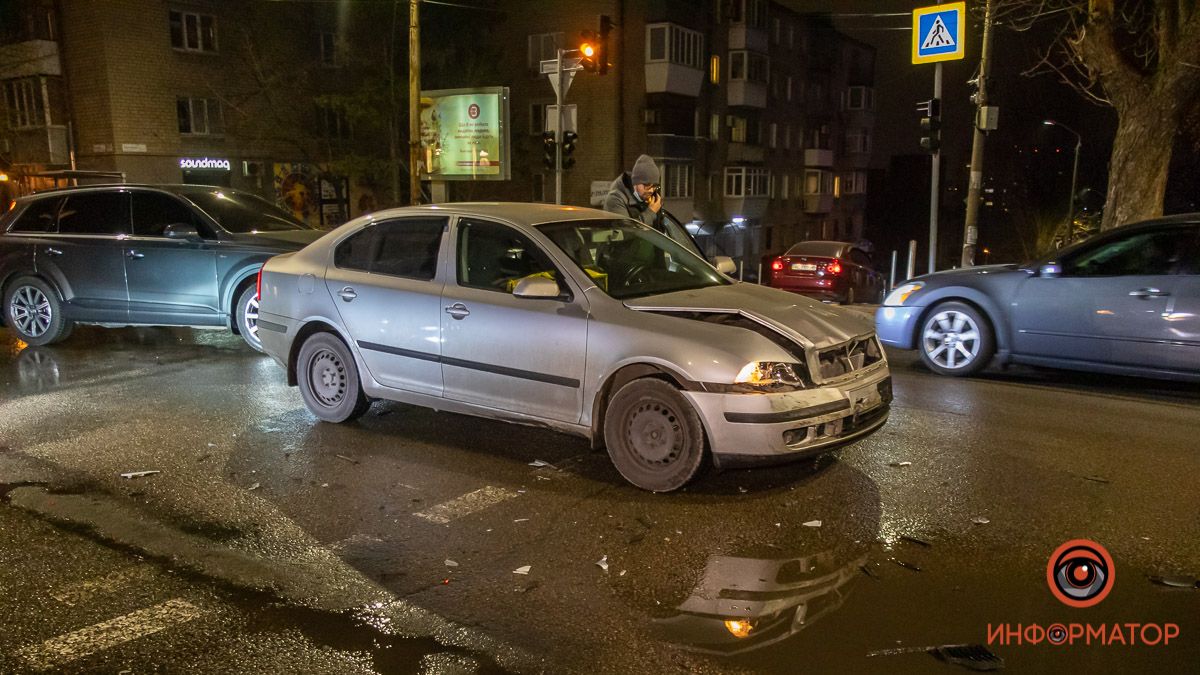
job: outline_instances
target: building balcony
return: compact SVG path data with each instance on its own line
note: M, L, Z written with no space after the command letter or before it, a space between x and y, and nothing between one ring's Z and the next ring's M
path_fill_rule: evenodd
M653 157L680 159L694 159L698 157L699 139L693 136L683 136L668 134L648 134L645 152Z
M768 34L765 29L751 28L743 24L731 26L729 34L729 50L749 50L764 53L768 52Z
M832 194L806 194L804 197L804 212L810 214L817 214L830 213L833 209L833 204L834 200Z
M671 93L695 98L699 96L705 73L701 70L669 62L655 62L645 64L646 93L650 94L657 93Z
M62 165L69 163L67 136L67 127L60 125L28 129L12 130L0 141L0 150L10 155L12 163L16 165L35 165L39 166Z
M810 149L804 150L804 165L807 167L817 168L822 167L832 167L834 159L832 150L818 149Z
M748 144L746 143L730 142L727 147L727 163L760 163L764 161L765 150L762 146Z
M767 84L744 80L729 80L727 87L727 102L729 106L737 106L757 108L761 109L766 108L767 98Z
M725 212L730 219L736 218L755 219L761 218L765 215L770 199L764 195L762 196L734 197L725 196L723 203Z
M50 40L30 40L0 47L0 80L43 75L60 76L62 72L58 43Z

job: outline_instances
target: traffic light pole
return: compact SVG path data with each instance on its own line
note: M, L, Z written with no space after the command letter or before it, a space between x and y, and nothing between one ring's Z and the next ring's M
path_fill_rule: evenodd
M936 271L936 267L940 186L940 168L941 160L939 147L932 155L930 206L930 219L929 242L928 269L929 273ZM934 76L934 89L933 98L939 102L942 98L942 89L943 71L941 62L936 62Z
M556 129L555 170L555 204L562 205L563 181L563 151L564 125L564 102L566 87L564 80L563 58L564 50L560 47L556 52L556 71L554 76L558 78L558 85L556 89L556 114L557 118Z
M960 264L964 267L973 266L975 257L978 235L978 220L982 197L982 179L985 141L986 137L983 128L982 111L987 105L987 83L990 70L990 57L992 34L992 0L986 2L978 85L977 106L974 125L972 154L969 175L969 186L967 198L963 245Z

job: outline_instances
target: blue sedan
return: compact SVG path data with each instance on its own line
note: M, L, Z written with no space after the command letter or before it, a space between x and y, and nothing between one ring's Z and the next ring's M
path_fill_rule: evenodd
M1001 364L1018 363L1117 374L1200 381L1200 214L1189 214L1120 227L1056 252L1053 256L1027 265L995 265L944 271L915 278L892 290L876 313L877 334L884 343L895 348L919 350L924 364L935 373L954 376L976 374L995 359Z

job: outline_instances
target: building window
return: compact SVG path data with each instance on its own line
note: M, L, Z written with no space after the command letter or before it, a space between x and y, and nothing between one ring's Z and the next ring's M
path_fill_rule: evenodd
M711 140L716 141L720 139L721 115L715 113L711 115L710 121L709 136Z
M729 19L731 23L744 24L752 28L765 29L767 24L767 5L766 0L732 0L729 4Z
M871 151L871 135L869 130L865 129L852 129L847 131L846 138L846 146L845 150L847 154L869 154Z
M851 110L864 110L869 111L874 109L873 90L871 87L859 86L852 86L848 88L844 104L846 109Z
M704 59L703 37L701 33L669 23L647 25L647 62L667 62L697 69L703 69Z
M709 72L710 82L714 85L720 85L720 74L721 68L719 55L712 55L710 59L710 74Z
M344 107L332 105L318 105L318 119L322 136L327 139L346 140L352 138L351 128Z
M849 195L864 194L866 191L866 172L862 171L855 171L853 172L847 172L842 176L841 183L841 189L843 194Z
M172 47L179 50L201 52L217 52L217 39L216 16L171 10L169 14L170 20L170 33Z
M329 67L337 67L341 65L340 56L335 33L329 32L323 32L319 34L319 43L320 61L322 65Z
M813 149L830 150L830 134L828 125L822 125L812 128L808 140L808 148Z
M805 172L804 195L810 195L831 194L833 190L833 174L828 171L811 169Z
M693 194L693 165L690 163L674 162L662 160L656 160L663 170L662 182L663 194L664 198L691 198Z
M769 73L768 58L760 53L745 51L732 51L730 55L730 80L743 80L767 84Z
M219 135L224 133L222 110L219 102L215 99L180 97L177 101L177 112L179 133L189 135Z
M546 117L551 104L547 103L530 103L530 122L529 133L532 135L540 135L548 130L546 124Z
M785 201L789 199L789 190L790 176L786 174L781 176L781 182L779 196L780 199Z
M747 167L726 167L725 172L725 197L766 197L769 193L769 181L770 175L767 169Z
M781 21L777 18L773 18L771 21L771 28L772 44L779 44L781 40Z
M21 129L42 127L46 125L44 99L40 78L33 77L10 80L4 83L4 93L8 116L8 124L11 129Z
M557 58L557 50L563 42L563 33L545 33L529 35L528 40L528 65L530 70L537 73L541 72L541 62L545 60L553 60Z
M793 80L792 76L786 76L786 101L793 101Z
M730 134L730 142L743 143L747 142L748 136L748 123L746 118L735 116L730 116L729 121L729 125L731 129Z
M795 26L790 24L789 24L787 32L788 37L787 41L789 49L795 49Z
M778 125L773 122L768 125L768 145L771 149L775 149L777 146L777 139Z
M783 145L785 150L790 150L792 143L792 126L789 124L785 126L784 140Z

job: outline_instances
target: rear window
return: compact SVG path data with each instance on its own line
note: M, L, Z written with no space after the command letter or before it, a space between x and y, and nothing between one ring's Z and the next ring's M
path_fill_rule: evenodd
M61 196L33 201L21 214L10 228L11 232L40 233L54 232L57 213L62 201Z
M797 243L788 250L786 255L812 256L836 258L840 256L845 247L845 244L834 242L811 241Z
M448 223L446 218L408 219L385 222L367 227L339 244L335 251L334 262L338 268L430 281L435 276L442 233Z
M130 230L130 193L113 191L82 194L74 194L67 196L58 218L58 231L62 234L81 234L104 235L128 234Z

